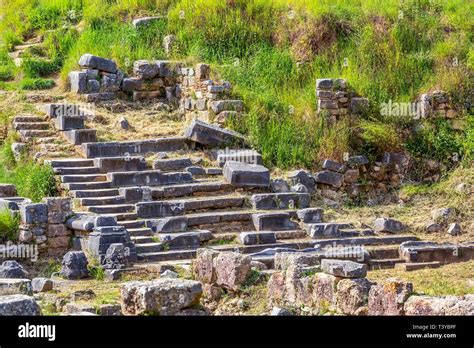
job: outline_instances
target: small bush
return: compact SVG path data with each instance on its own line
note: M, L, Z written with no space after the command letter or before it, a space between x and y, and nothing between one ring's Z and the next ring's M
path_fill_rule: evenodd
M7 209L3 210L0 210L0 240L4 241L5 240L13 241L17 238L19 231L20 218L18 214L14 214Z
M6 142L0 149L0 182L15 184L19 195L25 197L32 199L32 201L37 202L41 201L44 197L55 196L57 192L57 185L52 168L49 166L39 164L29 160L23 160L16 163L10 149L11 147L11 142Z
M58 65L54 62L43 59L33 58L25 58L22 63L21 67L26 77L35 78L47 76L59 70Z
M54 80L50 79L34 78L24 78L20 83L20 88L24 90L40 90L49 89L55 86L55 84Z

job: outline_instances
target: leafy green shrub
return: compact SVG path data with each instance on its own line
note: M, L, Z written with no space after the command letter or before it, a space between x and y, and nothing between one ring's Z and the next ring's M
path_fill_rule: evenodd
M44 197L55 196L57 192L57 185L52 168L49 166L38 164L31 160L24 159L16 163L10 149L11 143L6 141L0 149L0 182L15 184L19 195L25 197L31 198L33 202L40 202Z
M366 152L375 155L380 155L386 151L396 151L400 149L401 145L401 140L396 130L393 125L370 121L362 121L359 125L361 131L360 136L364 142Z
M24 78L20 83L20 88L24 90L38 90L49 89L55 86L55 84L54 80L50 79L36 78Z
M452 129L448 121L440 119L431 124L425 123L422 128L413 134L408 140L406 146L409 152L417 158L429 159L433 159L450 166L457 163L457 162L464 154L462 143L462 135Z
M43 59L33 58L25 58L22 63L21 67L26 77L34 78L46 76L58 71L58 65L54 62Z
M14 214L7 209L3 210L0 210L0 241L8 240L12 241L16 240L19 232L20 218L18 214Z

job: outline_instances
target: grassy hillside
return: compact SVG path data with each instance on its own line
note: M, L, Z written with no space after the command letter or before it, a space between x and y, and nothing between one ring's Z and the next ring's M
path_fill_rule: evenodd
M82 54L87 52L115 59L123 70L130 72L134 60L166 58L210 62L219 75L233 83L235 94L245 100L248 114L241 120L230 120L229 126L248 134L268 164L284 168L303 166L315 168L323 158L341 159L344 152L368 154L374 158L386 150L407 150L418 159L433 158L451 166L453 152L458 153L463 161L471 161L474 155L473 117L468 115L474 87L474 18L466 14L474 12L474 2L459 0L358 0L276 0L271 2L264 0L121 0L3 0L0 30L5 45L0 55L0 81L12 80L17 73L31 79L43 78L58 70L64 80ZM380 104L390 100L399 102L413 100L419 93L440 88L451 93L458 108L463 109L470 124L464 131L455 131L444 121L425 123L419 132L407 132L414 124L413 120L399 117L392 119L380 116ZM316 116L315 80L322 77L345 77L353 89L371 100L371 108L363 118L354 122L342 121L334 127L327 127L325 120ZM44 52L32 52L21 72L16 72L4 51L38 34L45 34ZM147 15L164 15L164 20L138 33L130 24L131 19ZM162 39L167 33L178 36L177 47L167 58L162 48ZM3 88L15 88L15 82L3 82ZM48 57L46 62L37 56Z

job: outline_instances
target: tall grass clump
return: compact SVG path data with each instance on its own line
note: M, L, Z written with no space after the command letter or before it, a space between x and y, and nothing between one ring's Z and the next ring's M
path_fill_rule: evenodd
M16 161L11 149L11 142L7 140L0 148L0 183L8 183L16 185L19 196L30 198L33 202L40 202L44 197L53 196L57 195L57 185L52 168L49 166L40 164L28 159L26 155L20 160Z
M19 233L20 217L18 214L13 213L7 209L0 209L0 241L4 242L5 241L14 241Z

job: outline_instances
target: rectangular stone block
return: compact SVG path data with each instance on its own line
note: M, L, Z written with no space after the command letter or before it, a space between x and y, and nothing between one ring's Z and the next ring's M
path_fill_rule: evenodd
M47 205L48 215L48 223L53 224L61 224L66 222L67 218L72 215L71 198L57 197L48 197L43 199L43 202Z
M121 188L119 189L120 195L124 197L126 202L129 203L134 203L146 201L150 201L152 200L151 191L149 187L145 186L140 186L142 187L133 187Z
M173 159L169 159L155 160L153 163L153 169L158 169L164 171L182 170L193 165L191 159L187 158L175 158Z
M277 213L272 213L252 214L252 221L256 230L259 231L275 231L297 229L298 225L290 220L290 214L282 212Z
M253 208L257 210L287 209L304 208L309 207L310 203L310 193L299 193L289 192L287 193L280 193L256 194L252 195L251 200Z
M171 216L173 217L168 217L160 219L155 219L147 221L147 226L151 228L153 232L158 233L162 232L165 233L184 232L187 230L188 226L187 216Z
M247 245L269 244L273 244L276 243L276 236L274 232L241 232L239 237L242 244Z
M87 73L79 71L71 71L68 75L68 77L70 85L71 92L76 93L82 94L87 92Z
M75 130L64 131L63 134L65 137L71 144L76 145L80 145L84 143L88 143L95 142L97 141L96 134L96 130L94 129L73 129Z
M25 204L20 206L20 210L21 222L25 224L42 224L48 222L48 208L47 204L41 203L37 203L35 204Z
M60 116L56 118L55 119L55 125L56 129L63 131L66 131L76 129L83 129L84 127L84 120L82 117L68 116Z
M210 109L216 115L223 111L235 111L239 112L243 111L243 104L242 100L217 100L215 101L210 101L208 104Z
M269 171L266 167L259 165L255 165L247 164L239 162L231 161L227 161L223 168L223 174L225 182L230 184L236 187L268 187L270 184L270 175Z
M6 197L13 197L17 196L17 193L16 186L12 184L0 184L0 196L1 198Z
M191 140L204 145L214 146L223 145L228 145L242 143L244 139L242 135L236 132L229 130L221 128L217 126L206 123L195 118L187 129L184 136Z
M187 139L182 137L174 137L170 138L163 138L147 140L128 141L118 142L107 142L83 144L82 149L87 158L111 157L141 155L145 155L151 153L175 151L188 149L189 143Z
M94 165L100 168L101 173L119 172L132 171L139 171L147 168L147 164L145 158L140 156L133 157L130 156L126 157L114 157L94 158Z
M81 56L78 63L82 68L95 69L111 73L117 73L117 67L115 62L109 59L107 59L90 54L86 53Z
M108 173L107 178L111 181L113 186L117 187L126 186L153 186L185 183L193 181L191 173L183 172L177 172L163 173L159 171L151 170L146 171L128 172L122 172Z
M150 218L165 217L181 215L185 214L185 207L184 203L180 202L173 202L160 201L156 202L141 202L136 204L136 209L137 213L140 218Z

